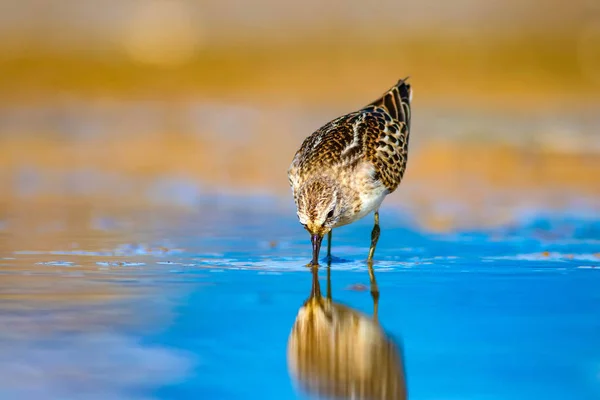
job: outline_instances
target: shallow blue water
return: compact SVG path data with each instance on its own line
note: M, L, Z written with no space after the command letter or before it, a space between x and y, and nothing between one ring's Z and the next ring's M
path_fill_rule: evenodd
M297 388L287 369L286 348L292 325L311 288L309 235L298 224L292 209L262 199L248 203L240 199L224 204L205 202L194 212L149 210L127 211L116 216L97 214L88 222L92 228L76 237L57 226L57 248L42 246L22 248L12 228L19 221L4 221L0 235L12 244L0 261L1 324L0 337L0 399L282 399L311 398ZM376 255L375 271L380 290L379 321L386 331L401 347L410 399L599 399L600 391L600 221L552 216L524 220L508 228L439 234L425 233L390 211L382 211L382 234ZM374 311L365 259L368 250L371 220L367 219L334 232L331 282L334 300L369 315ZM77 286L85 295L59 301L41 295L69 293ZM101 298L94 301L81 301L88 296ZM323 285L327 269L320 270Z

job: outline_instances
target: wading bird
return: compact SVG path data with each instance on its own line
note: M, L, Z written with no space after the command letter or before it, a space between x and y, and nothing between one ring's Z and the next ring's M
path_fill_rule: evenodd
M332 229L349 224L374 211L374 226L372 230L368 261L371 265L380 232L378 210L385 197L396 190L401 181L406 169L410 128L412 90L405 77L378 99L359 110L339 117L327 123L305 139L296 153L288 170L288 177L296 204L299 221L311 235L313 253L312 264L317 266L322 239L328 233L327 258L331 257Z

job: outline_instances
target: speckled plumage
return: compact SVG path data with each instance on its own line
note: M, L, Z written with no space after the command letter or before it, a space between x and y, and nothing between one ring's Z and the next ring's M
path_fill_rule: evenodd
M346 114L329 122L305 139L289 167L288 176L295 200L300 221L311 234L322 236L334 228L351 223L378 209L385 196L395 191L402 180L406 168L410 127L410 105L412 93L410 86L405 79L400 81L378 99L357 111Z
M332 169L337 167L350 168L356 167L362 160L372 163L376 170L375 179L379 179L391 193L398 187L406 167L406 162L410 124L410 104L408 100L410 87L404 83L407 92L405 101L399 110L390 112L385 105L385 97L395 98L400 89L396 85L380 99L361 110L344 115L328 123L309 136L295 155L289 171L289 175L294 189L307 178L323 169ZM400 118L396 117L399 111Z

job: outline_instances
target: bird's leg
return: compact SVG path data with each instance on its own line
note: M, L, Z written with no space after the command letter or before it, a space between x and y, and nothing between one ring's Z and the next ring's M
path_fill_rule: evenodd
M373 317L375 321L378 321L378 311L379 291L377 283L375 276L373 265L373 257L380 233L379 220L379 214L377 209L374 214L374 226L371 235L371 245L367 261L368 265L369 274L370 280L370 288L371 294L373 301L374 306Z
M329 264L331 260L331 254L332 230L330 230L328 234L327 253L327 260Z
M374 214L374 226L372 230L371 237L371 244L367 261L371 262L373 261L373 257L375 250L380 235L379 218L379 214L377 209Z
M378 322L378 307L379 295L379 291L373 267L372 261L368 261L368 265L370 281L370 288L371 294L373 301L373 317L374 321Z

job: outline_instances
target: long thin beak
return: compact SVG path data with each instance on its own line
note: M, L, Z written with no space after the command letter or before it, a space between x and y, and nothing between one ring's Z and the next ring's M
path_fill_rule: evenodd
M318 266L318 261L321 244L323 237L317 234L313 234L311 237L313 252L312 265L316 266L317 264Z

